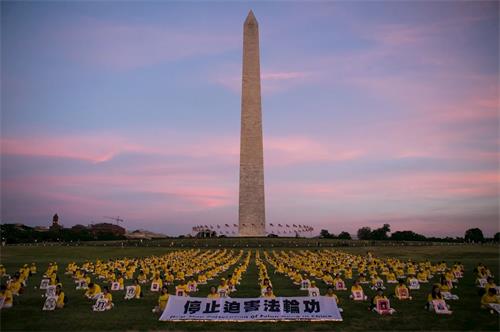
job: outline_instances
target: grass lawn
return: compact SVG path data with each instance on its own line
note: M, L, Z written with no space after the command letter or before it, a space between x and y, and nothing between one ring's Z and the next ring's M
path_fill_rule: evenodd
M1 330L56 330L60 331L119 330L245 330L251 331L268 329L277 330L351 330L496 330L500 329L499 316L479 309L479 298L474 282L473 268L481 261L489 267L495 275L498 285L499 265L499 246L442 246L346 247L337 250L363 255L369 250L379 257L394 257L418 261L428 259L434 262L444 260L450 265L460 260L466 267L465 277L460 280L459 288L453 291L461 298L457 301L448 301L454 313L449 316L430 313L423 309L431 284L423 285L421 290L412 292L413 300L402 302L392 299L391 304L397 311L393 316L381 316L367 310L368 303L354 303L348 299L349 292L337 292L343 309L343 322L330 322L230 323L168 323L158 321L158 316L150 311L157 302L157 294L145 290L145 297L139 300L125 302L123 291L113 293L115 308L109 311L96 313L91 310L92 303L84 298L82 291L77 291L71 278L63 273L68 262L75 261L80 264L85 260L161 255L170 250L180 250L161 247L108 247L1 247L1 262L7 269L7 273L12 273L25 263L37 262L39 274L30 278L24 294L16 298L13 308L1 311ZM59 263L59 275L63 284L63 289L69 298L66 308L52 312L42 312L43 300L41 296L42 292L34 287L39 286L41 277L49 261ZM257 297L260 293L257 281L257 269L254 259L256 250L272 250L271 248L261 249L243 248L253 252L252 259L237 291L232 297ZM306 295L306 291L301 291L286 277L274 273L274 269L268 264L268 270L277 296L295 296ZM208 289L206 285L200 287L200 291L192 296L206 296ZM301 250L295 247L287 249L279 247L275 250ZM323 283L318 284L323 294L326 288ZM364 286L366 293L371 297L373 292ZM393 290L393 285L389 285L386 293ZM347 281L347 286L351 287L351 281ZM308 246L307 250L317 250Z

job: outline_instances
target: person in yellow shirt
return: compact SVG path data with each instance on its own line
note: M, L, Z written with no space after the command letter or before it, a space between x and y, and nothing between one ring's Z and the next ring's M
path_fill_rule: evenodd
M146 283L147 279L147 277L143 271L140 271L140 272L137 278L139 282L139 283L144 284Z
M496 290L496 285L493 277L489 276L488 278L487 276L487 282L484 287L485 291L485 293L489 293L488 292L490 288L495 288Z
M153 283L157 283L158 284L160 289L162 288L163 284L163 282L161 278L160 279L160 274L156 274L152 280L151 282Z
M500 299L498 295L497 296L497 292L496 288L489 288L487 293L484 294L481 298L481 309L491 309L490 304L500 304Z
M339 300L337 296L334 292L334 290L332 286L329 286L325 295L325 296L333 300L335 300L336 303L339 304Z
M383 280L377 275L373 275L371 281L371 289L374 290L378 289L379 288L385 289L385 287L383 285Z
M4 298L4 302L2 308L6 308L4 309L11 308L13 305L13 296L11 292L7 287L6 285L2 284L0 287L0 297L2 297Z
M264 278L261 284L261 294L262 296L265 292L267 288L267 287L271 286L272 288L272 285L269 278Z
M379 300L383 300L381 299L387 300L387 297L383 294L383 290L382 288L378 288L374 297L372 298L370 306L370 310L372 310L376 309L378 299Z
M136 279L134 279L135 293L135 297L136 299L140 299L143 296L141 287L139 283L139 281L136 277Z
M276 298L276 297L273 292L273 288L270 286L268 286L265 292L262 297L264 298L268 298L272 299Z
M189 293L190 292L195 292L199 289L197 289L197 284L195 280L194 279L190 279L192 280L188 281L187 285Z
M439 284L435 284L434 286L433 284L432 290L430 294L428 294L427 301L427 303L425 307L427 310L432 311L434 310L433 300L444 300L443 296L441 293L441 288ZM447 304L447 306L449 310L449 306Z
M103 299L107 300L106 301L106 310L109 310L113 308L114 306L112 295L109 290L109 288L108 286L104 286L103 289Z
M124 288L124 281L122 273L118 273L118 275L116 281L117 282L119 283L119 290L123 290Z
M395 296L400 300L412 299L410 295L410 291L409 290L405 284L403 279L400 279L398 284L395 288Z
M62 292L62 287L59 285L57 285L56 288L56 297L57 295L56 307L57 309L61 309L64 307L65 303L65 295L63 291Z
M99 285L91 282L91 283L88 284L88 288L85 293L84 295L88 298L91 299L96 299L102 294L101 289Z
M221 281L220 285L218 286L217 291L218 292L220 297L228 297L230 290L230 289L225 278L222 278Z
M175 289L176 291L176 295L179 296L188 296L188 292L189 290L187 285L185 281L186 280L180 280L179 284L177 285Z
M333 280L333 284L337 290L346 290L345 284L344 280L339 276L341 275L337 273L335 276L335 278Z
M153 309L153 313L162 313L164 310L167 304L169 297L168 289L166 285L164 285L161 290L161 292L158 299L158 305Z
M220 298L218 291L217 293L217 288L215 286L211 286L207 298L210 298L215 299Z
M428 281L428 274L423 270L419 270L419 272L417 274L417 278L420 284L421 283L427 283Z
M351 288L351 293L350 297L351 299L355 299L354 294L356 292L361 292L361 295L364 301L365 299L366 301L367 297L364 293L362 286L360 285L360 281L358 278L354 283Z
M35 263L33 262L30 268L30 275L33 275L37 273L37 268Z
M12 278L8 284L8 288L10 292L14 295L19 295L21 291L21 288L22 286L18 276L16 272L16 275Z

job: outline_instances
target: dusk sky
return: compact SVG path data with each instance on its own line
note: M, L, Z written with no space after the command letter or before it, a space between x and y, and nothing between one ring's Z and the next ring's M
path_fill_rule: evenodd
M467 228L480 227L488 238L499 230L499 112L499 2L259 2L255 3L203 2L1 2L1 221L48 226L55 212L64 226L108 221L103 216L121 216L127 229L146 229L172 235L188 233L194 225L237 223L242 42L243 21L251 8L259 21L260 34L266 206L267 223L304 224L336 233L390 223L392 230L413 230L425 235L462 236Z

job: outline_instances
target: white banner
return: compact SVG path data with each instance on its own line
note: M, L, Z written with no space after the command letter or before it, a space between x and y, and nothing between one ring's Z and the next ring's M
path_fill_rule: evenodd
M167 305L160 318L161 321L261 321L290 320L321 321L343 321L335 300L332 298L322 296L316 297L278 297L274 299L262 298L222 298L216 299L175 296L171 295L168 300Z

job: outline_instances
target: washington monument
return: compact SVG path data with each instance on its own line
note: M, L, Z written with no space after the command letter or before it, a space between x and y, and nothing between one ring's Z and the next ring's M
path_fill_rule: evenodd
M263 148L261 102L259 45L259 34L257 21L252 11L250 11L244 23L243 40L242 92L241 107L241 132L240 155L239 202L239 236L265 236L265 206L264 183Z

